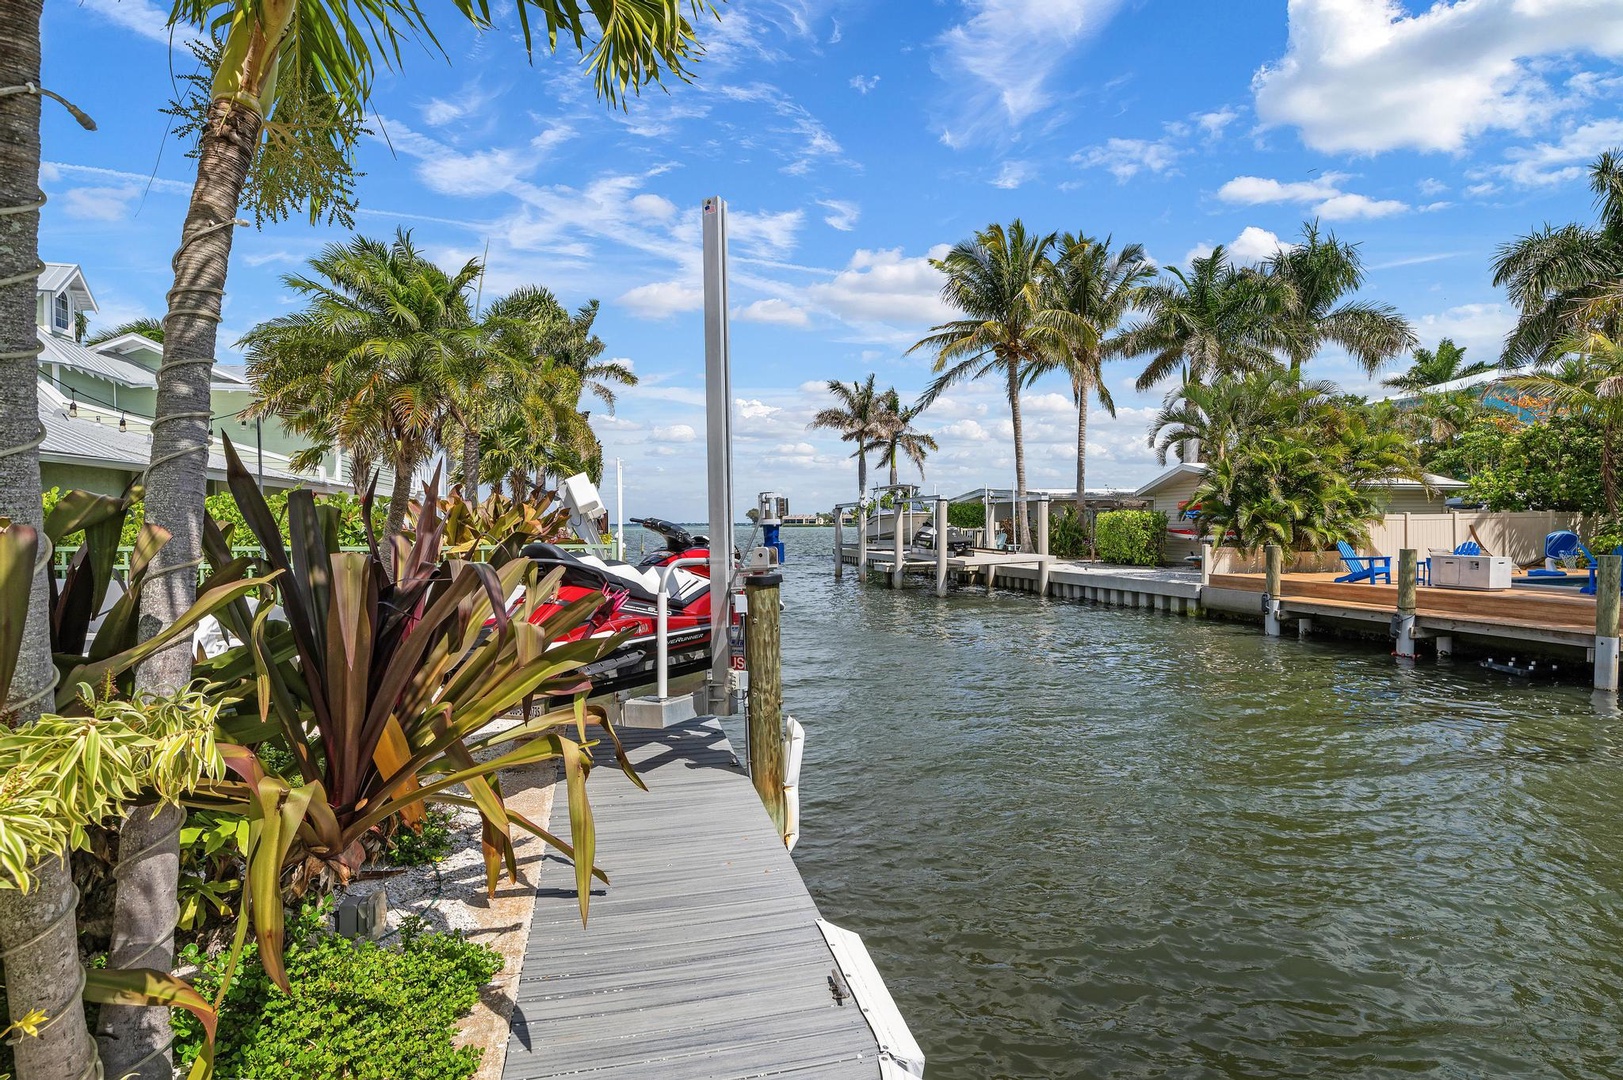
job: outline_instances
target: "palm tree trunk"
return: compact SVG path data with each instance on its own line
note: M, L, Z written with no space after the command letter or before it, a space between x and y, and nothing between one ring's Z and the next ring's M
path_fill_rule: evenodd
M866 495L867 475L867 464L866 451L860 451L858 455L858 468L859 502L865 499Z
M416 460L410 453L402 452L395 456L393 464L393 479L382 544L386 547L403 530L410 504Z
M889 482L890 486L894 487L898 485L898 460L897 462L898 451L896 446L892 445L888 456L889 462Z
M146 478L145 520L168 530L173 537L157 554L142 597L140 632L146 638L177 619L195 601L206 491L211 409L210 382L237 210L263 123L256 111L217 100L210 109L200 141L197 176L174 265L175 274L164 324L164 356L158 372L151 461ZM184 814L139 808L125 817L123 829L134 833L122 843L118 876L110 968L141 966L166 971L172 967L174 918L178 909L178 830ZM108 1006L102 1010L97 1034L108 1075L168 1080L172 1072L167 1046L172 1039L168 1010L158 1006ZM189 682L192 662L190 640L185 638L151 658L137 672L137 691L170 694Z
M1601 480L1606 511L1608 515L1617 515L1619 497L1616 470L1617 442L1617 434L1614 423L1606 422L1602 430Z
M39 186L41 97L15 92L0 98L0 208L21 212L0 213L0 280L13 279L0 286L0 449L24 448L0 456L0 515L39 529L43 524L38 450L29 447L39 435L35 280L38 270L38 210L24 210L42 198ZM64 859L49 856L37 866L35 887L28 892L0 888L0 952L6 955L5 979L10 1019L20 1018L35 1008L44 1010L54 1021L36 1037L20 1039L13 1047L19 1080L48 1080L89 1076L97 1056L77 995L79 971L74 892ZM0 0L0 88L39 84L41 0ZM53 671L47 625L48 589L43 565L33 582L11 700L20 702L49 685ZM38 703L15 707L14 724L32 723L42 711Z
M1008 391L1013 431L1016 471L1016 487L1014 513L1016 524L1016 540L1018 549L1023 552L1029 550L1029 527L1025 498L1027 491L1023 439L1023 430L1019 396L1019 366L1011 360L1008 364Z
M479 497L480 441L479 433L469 425L464 425L461 471L464 494L471 500L477 502Z
M1082 513L1085 494L1086 464L1086 440L1088 417L1088 397L1091 387L1087 378L1079 378L1074 381L1074 391L1078 406L1076 484L1076 505L1078 514Z

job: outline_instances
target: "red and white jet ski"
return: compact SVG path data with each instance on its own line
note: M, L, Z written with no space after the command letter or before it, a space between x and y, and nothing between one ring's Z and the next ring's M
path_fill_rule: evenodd
M653 686L657 681L656 604L661 575L668 575L667 597L668 678L708 671L711 661L711 586L708 563L671 567L671 563L688 559L709 559L708 540L670 522L651 518L632 521L664 536L665 546L635 564L567 550L552 544L534 543L522 551L545 573L561 567L564 573L556 600L538 608L530 621L539 623L568 603L600 593L608 598L588 622L559 641L608 636L629 631L630 637L614 652L581 670L593 682L592 698Z

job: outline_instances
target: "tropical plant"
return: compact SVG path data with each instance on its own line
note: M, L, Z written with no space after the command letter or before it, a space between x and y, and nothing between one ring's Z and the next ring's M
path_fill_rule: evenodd
M1166 535L1167 518L1164 513L1145 510L1115 510L1098 513L1095 524L1095 542L1100 559L1106 562L1121 565L1155 566L1160 563Z
M1600 474L1605 510L1608 515L1616 515L1619 508L1619 456L1623 451L1623 338L1613 338L1596 330L1582 337L1565 341L1557 349L1570 359L1558 369L1505 379L1506 385L1530 395L1548 400L1555 410L1593 416L1598 423L1601 435Z
M208 784L188 805L245 814L249 820L247 911L267 974L286 989L281 960L284 867L299 881L327 871L346 879L364 857L360 839L396 815L414 823L428 801L472 807L481 813L488 888L494 891L501 864L517 874L509 828L524 827L575 860L584 920L596 841L584 784L592 764L581 669L619 645L617 636L559 644L558 637L577 628L603 601L601 595L579 601L536 623L529 616L556 594L560 572L542 581L530 560L513 560L501 567L442 557L443 528L436 498L425 498L412 536L383 551L335 551L335 513L299 491L288 499L293 546L286 548L261 493L227 441L228 482L277 575L278 598L288 622L269 622L271 606L233 605L220 618L247 648L198 663L197 672L217 692L254 701L253 713L222 719L223 728L244 745L274 741L291 750L302 782L290 783L267 771L251 752L228 750L225 759L241 780ZM563 761L573 844L558 838L504 806L498 774L500 769L543 760ZM503 732L486 731L494 719L536 700L550 709ZM505 600L522 584L526 598L517 616L509 617ZM599 710L592 714L612 734Z
M1210 383L1186 383L1170 392L1150 427L1149 442L1156 452L1158 462L1164 464L1170 452L1176 451L1181 461L1220 460L1240 447L1245 439L1261 428L1302 427L1338 392L1334 384L1323 381L1305 382L1298 374L1280 367L1269 367L1239 375L1222 376Z
M940 449L933 436L915 429L912 424L925 407L921 405L903 406L896 390L892 387L880 395L878 404L880 433L867 447L867 451L878 451L889 467L889 485L895 487L898 483L898 466L900 457L905 456L919 471L922 480L924 473L924 463L929 453Z
M1016 477L1017 542L1021 550L1030 550L1030 524L1025 510L1026 476L1020 392L1038 363L1059 346L1058 334L1045 315L1044 283L1052 269L1051 255L1057 236L1029 234L1018 218L1006 228L994 223L931 263L947 277L942 289L942 299L964 317L932 327L932 333L909 348L909 352L924 350L935 354L934 371L939 373L918 401L927 407L953 384L994 375L1003 382L1012 418Z
M26 894L46 884L41 874L62 861L66 852L87 846L87 830L138 805L137 813L153 814L156 805L172 805L224 771L214 736L218 706L192 690L167 699L141 698L133 701L95 696L88 685L78 684L75 703L81 716L46 715L24 728L0 733L0 891ZM16 999L29 989L11 976L8 1000L19 1017L40 1013L52 1018L80 1013L79 997L112 1004L171 1005L196 1012L208 1040L190 1075L205 1077L211 1070L214 1011L189 985L166 972L131 965L115 971L66 971L43 1003L26 1004ZM48 1075L35 1053L44 1046L31 1044L37 1032L16 1045L17 1064L22 1075ZM58 963L78 965L75 949ZM31 942L10 959L26 958Z
M1604 515L1605 498L1601 475L1603 431L1600 419L1592 414L1563 412L1509 430L1498 424L1486 422L1467 428L1431 459L1430 469L1468 481L1464 497L1481 502L1494 511L1554 510Z
M1338 240L1333 231L1321 235L1317 220L1304 223L1300 242L1279 247L1266 264L1265 273L1275 287L1278 306L1272 317L1280 346L1294 372L1327 344L1340 345L1371 374L1390 358L1416 346L1417 340L1408 322L1389 305L1342 299L1362 287L1365 275L1357 245Z
M1464 355L1467 349L1457 345L1450 337L1441 339L1436 349L1416 348L1413 352L1413 362L1407 372L1385 379L1383 385L1399 389L1417 392L1493 370L1494 365L1486 361L1465 362Z
M1233 452L1211 463L1190 501L1199 507L1199 521L1217 535L1217 542L1249 551L1274 542L1289 550L1319 550L1338 542L1367 543L1369 526L1384 513L1377 494L1381 482L1398 477L1424 481L1414 441L1397 430L1372 424L1365 409L1326 402L1303 424L1268 424L1250 430Z
M498 485L505 481L515 499L550 476L564 476L583 471L598 477L601 469L589 467L602 454L600 445L579 405L584 392L598 393L612 408L614 394L608 383L635 384L636 376L621 363L598 361L604 344L590 331L598 308L594 300L571 316L545 288L526 285L493 302L480 318L481 348L491 358L490 377L467 415L474 429L463 423L462 473L465 490L475 492L470 475ZM470 440L469 430L480 437Z
M1084 558L1089 554L1090 536L1083 516L1074 507L1066 507L1055 515L1050 528L1049 545L1050 554L1060 559L1073 559Z
M1279 308L1278 289L1265 276L1253 270L1232 266L1225 248L1219 245L1209 256L1195 258L1188 273L1174 266L1167 269L1168 278L1146 286L1139 304L1147 313L1122 336L1121 351L1126 357L1151 356L1136 385L1143 392L1181 371L1183 383L1202 382L1226 375L1237 375L1265 368L1277 363L1273 350L1280 342L1272 315Z
M388 461L394 476L384 532L385 543L405 525L415 470L428 458L458 394L451 391L457 366L475 349L468 290L482 269L472 260L451 274L420 255L407 230L399 230L392 244L360 236L324 248L309 264L314 276L286 275L282 281L307 302L303 309L258 325L244 337L248 378L256 397L245 416L278 416L289 429L307 438L311 445L293 456L294 468L305 468L337 446L361 459Z
M875 443L883 437L881 393L876 390L876 375L870 373L863 382L852 381L848 384L838 380L830 380L826 386L839 404L819 411L808 425L808 430L823 429L836 431L842 441L854 443L856 447L851 456L857 460L858 501L867 498L867 478L868 454Z
M150 317L140 317L91 334L86 339L84 343L90 347L130 334L139 334L158 344L163 343L163 325L162 320Z
M440 500L439 515L443 532L441 551L445 556L462 559L482 559L497 568L520 556L525 545L536 542L560 543L570 535L569 511L557 503L551 492L538 493L535 497L517 500L495 493L478 502L468 499L460 489L453 489L446 498ZM420 518L421 504L414 504L414 511Z
M1095 398L1114 417L1114 403L1103 378L1103 362L1121 354L1125 337L1118 331L1124 318L1143 296L1145 284L1155 276L1154 265L1139 244L1128 244L1114 252L1109 235L1103 242L1078 234L1065 234L1058 241L1059 254L1047 279L1048 294L1044 314L1058 333L1053 351L1033 365L1032 376L1054 368L1067 374L1078 410L1076 488L1080 500L1085 492L1087 416L1090 398Z
M1564 348L1593 329L1616 341L1623 333L1623 275L1623 153L1613 150L1602 153L1590 168L1590 186L1595 196L1597 220L1594 224L1549 225L1499 247L1493 265L1495 286L1504 287L1519 310L1517 325L1506 338L1500 361L1503 366L1546 365L1556 361Z

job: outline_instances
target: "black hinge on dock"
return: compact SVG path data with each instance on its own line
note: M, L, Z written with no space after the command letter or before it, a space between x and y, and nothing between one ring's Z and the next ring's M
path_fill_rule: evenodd
M827 981L836 1005L843 1006L851 994L849 987L839 970L836 968L832 969Z

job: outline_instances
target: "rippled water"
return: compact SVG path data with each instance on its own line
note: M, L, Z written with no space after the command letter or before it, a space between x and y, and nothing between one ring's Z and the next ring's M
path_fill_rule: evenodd
M863 934L928 1057L930 1080L1056 1077L1491 1077L1612 1077L1623 1075L1623 838L1619 834L1623 720L1582 686L1528 686L1447 660L1404 671L1374 645L1266 639L1253 627L963 590L942 601L919 587L898 593L833 579L829 531L791 530L784 619L787 707L809 727L799 865L826 916Z

